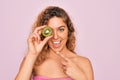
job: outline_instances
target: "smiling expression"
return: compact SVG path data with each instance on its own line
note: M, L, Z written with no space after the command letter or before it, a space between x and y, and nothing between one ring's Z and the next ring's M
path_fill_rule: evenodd
M67 26L63 20L63 19L58 17L54 17L50 19L48 23L48 27L49 25L53 30L53 36L48 42L48 44L50 48L51 49L56 52L57 51L63 51L61 50L66 49L66 43L68 39L68 30Z

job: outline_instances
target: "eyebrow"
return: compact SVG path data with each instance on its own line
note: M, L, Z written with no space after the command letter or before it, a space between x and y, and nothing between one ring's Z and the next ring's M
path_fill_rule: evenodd
M58 27L59 28L64 27L65 29L65 26L63 25Z

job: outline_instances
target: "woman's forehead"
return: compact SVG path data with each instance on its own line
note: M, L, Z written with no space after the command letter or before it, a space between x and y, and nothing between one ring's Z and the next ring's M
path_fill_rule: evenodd
M48 27L49 26L53 28L58 28L63 26L64 28L66 25L62 18L56 17L54 17L50 19L48 23Z

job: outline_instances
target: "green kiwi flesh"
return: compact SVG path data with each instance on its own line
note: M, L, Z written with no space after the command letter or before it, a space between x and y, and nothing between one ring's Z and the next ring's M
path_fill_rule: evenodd
M45 27L44 27L42 31L42 35L45 37L51 36L53 31L51 27L47 26Z

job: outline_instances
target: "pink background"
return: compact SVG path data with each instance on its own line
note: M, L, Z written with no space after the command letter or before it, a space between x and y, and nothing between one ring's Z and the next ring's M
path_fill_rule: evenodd
M51 5L55 5L59 6L63 8L68 12L72 19L75 26L76 31L77 41L76 52L80 55L82 55L88 57L91 61L94 69L95 79L96 80L120 80L120 28L120 0L0 0L0 52L0 80L13 80L17 73L23 56L25 55L27 48L27 38L31 28L31 26L39 12L47 6Z

